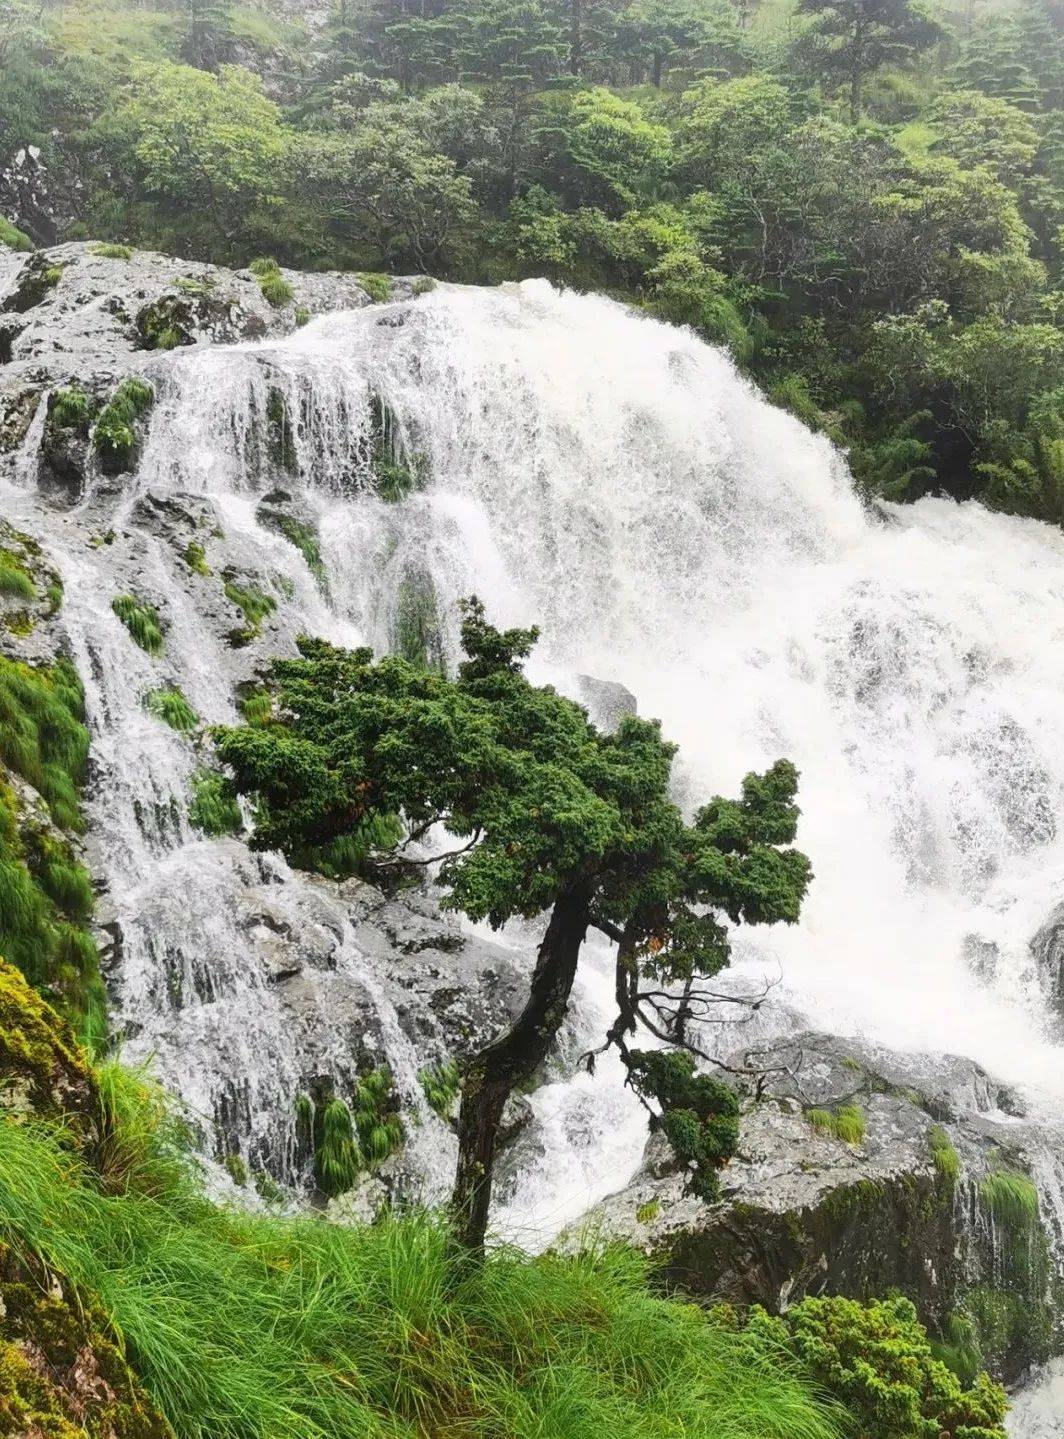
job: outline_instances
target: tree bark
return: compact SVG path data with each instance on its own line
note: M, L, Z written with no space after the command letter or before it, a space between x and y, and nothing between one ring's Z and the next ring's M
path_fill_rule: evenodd
M458 1240L465 1251L482 1256L488 1221L498 1128L506 1101L515 1086L531 1077L545 1058L565 1016L589 919L590 887L581 881L563 892L556 901L541 945L524 1009L508 1031L481 1051L468 1065L464 1077L458 1126L459 1156L452 1206Z
M583 63L583 8L584 0L570 0L570 46L569 63L570 73L574 76L578 76L582 73Z

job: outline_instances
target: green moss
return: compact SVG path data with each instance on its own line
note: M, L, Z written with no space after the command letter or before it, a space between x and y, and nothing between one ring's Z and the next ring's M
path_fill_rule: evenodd
M57 578L46 586L45 595L48 605L48 612L49 616L53 615L58 612L62 605L64 597L64 589L61 579Z
M69 1024L34 990L14 961L0 960L0 1107L10 1113L31 1112L40 1117L62 1117L75 1137L88 1141L93 1135L98 1102L92 1072Z
M276 610L277 604L275 599L256 586L240 584L233 578L226 578L224 585L224 594L243 614L246 623L243 627L230 633L231 642L237 646L246 645L259 636L263 621Z
M302 327L306 325L311 318L311 313L309 309L304 306L297 306L294 315L294 321L297 327Z
M186 295L202 298L207 298L212 295L216 287L216 281L209 276L199 279L188 277L180 277L174 280L174 287Z
M283 393L278 387L271 387L267 395L266 414L268 430L267 442L269 457L273 464L291 475L297 475L299 470L295 434L289 417L287 404Z
M420 1071L418 1077L422 1090L429 1105L444 1120L450 1116L461 1087L461 1069L454 1059L429 1066Z
M355 279L372 300L379 303L388 301L391 297L392 289L392 280L388 275L376 272L360 272L355 275Z
M123 381L99 414L92 428L91 437L102 467L107 474L119 474L130 467L135 457L137 446L137 423L150 409L154 402L154 391L150 385L138 379L131 377Z
M131 595L127 594L116 597L112 602L112 609L137 644L149 654L155 656L161 653L164 646L164 637L158 613L154 606Z
M370 431L371 454L370 464L373 486L379 497L390 503L398 503L423 485L423 465L405 454L398 444L399 425L389 406L378 396L372 396L370 403Z
M636 1211L636 1222L642 1224L648 1224L653 1222L660 1213L661 1206L659 1200L654 1199L639 1206Z
M26 252L32 251L35 247L31 238L5 218L0 217L0 244L15 251Z
M206 560L205 548L202 543L196 540L190 540L181 555L185 563L194 573L204 577L210 576L211 572Z
M443 668L443 647L435 591L431 580L426 574L414 573L402 578L397 591L393 636L393 651L413 665L442 672Z
M4 627L14 636L22 638L32 633L36 626L36 619L25 609L12 612L4 617Z
M432 292L436 287L436 282L433 278L426 276L421 276L415 280L412 286L411 292L413 296L420 296Z
M171 728L179 732L188 732L194 730L200 722L198 716L178 687L164 687L150 692L145 696L144 704L149 713L162 720Z
M941 1177L951 1188L955 1185L960 1173L961 1166L959 1156L946 1131L939 1126L933 1126L928 1137L934 1163L937 1171Z
M226 776L215 770L204 768L196 772L192 779L192 797L188 809L189 820L197 828L210 837L238 833L243 825L242 814L231 784Z
M978 1286L965 1293L962 1315L970 1325L971 1342L977 1352L979 1366L1019 1373L1048 1359L1054 1348L1053 1317L1044 1292L1033 1294L988 1286Z
M118 243L100 243L92 247L91 252L95 257L127 261L132 258L133 251L130 246Z
M805 1118L814 1127L828 1132L841 1141L853 1145L859 1144L863 1139L866 1131L866 1118L859 1106L851 1104L839 1107L835 1112L821 1107L805 1111Z
M61 263L46 268L43 272L43 278L45 285L49 288L55 288L60 282L65 271L66 265Z

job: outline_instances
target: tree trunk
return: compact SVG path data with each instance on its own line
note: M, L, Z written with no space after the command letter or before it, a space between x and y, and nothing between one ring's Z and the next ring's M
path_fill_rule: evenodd
M527 1001L520 1015L508 1031L481 1051L468 1065L464 1077L458 1127L459 1157L452 1204L458 1238L463 1248L476 1255L482 1255L488 1220L497 1134L505 1102L516 1085L531 1077L545 1058L565 1016L589 919L590 890L586 883L578 883L559 895L539 950Z
M663 69L663 56L660 52L655 52L653 58L653 64L652 83L655 88L661 88Z

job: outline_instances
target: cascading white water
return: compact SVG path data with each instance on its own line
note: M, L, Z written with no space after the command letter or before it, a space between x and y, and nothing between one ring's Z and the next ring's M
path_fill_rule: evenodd
M120 505L131 524L138 495L194 494L211 501L230 539L286 583L282 629L386 647L396 628L396 595L408 575L430 576L449 656L456 654L456 599L476 591L495 621L543 627L531 674L576 694L578 674L624 683L681 747L677 784L684 803L735 790L743 774L786 754L801 768L801 842L817 873L801 925L737 936L736 967L756 979L779 979L776 996L822 1029L859 1034L897 1048L965 1053L1023 1091L1030 1106L1052 1121L1064 1096L1064 1056L1027 947L1064 883L1064 536L1044 526L942 501L865 508L832 447L762 400L718 350L603 299L576 297L530 282L492 292L445 287L414 302L318 319L284 342L179 352L158 361L158 399L143 460ZM282 1033L268 996L244 968L233 886L260 884L304 927L314 921L333 934L343 963L359 963L341 915L321 918L322 897L272 858L251 876L241 847L194 839L176 803L196 762L184 742L146 721L138 697L154 681L112 617L107 553L66 550L56 529L78 659L87 678L102 781L96 814L126 941L117 990L138 1051L160 1054L167 1077L205 1109L221 1069L244 1075L243 1119L265 1145L271 1109L289 1094L299 1037ZM644 1126L607 1071L597 1084L554 1085L534 1097L553 1151L501 1215L509 1232L538 1238L626 1179L640 1152ZM227 657L170 577L175 560L157 548L147 580L173 601L166 665L206 720L233 716ZM256 523L254 501L277 480L263 441L279 395L291 428L287 483L317 515L331 596L326 604L297 552ZM398 504L385 504L363 485L372 445L371 396L397 419L400 446L424 459L426 487ZM174 1020L160 992L191 966L190 984L230 986L232 1003ZM592 967L582 1019L589 1031L605 1018Z

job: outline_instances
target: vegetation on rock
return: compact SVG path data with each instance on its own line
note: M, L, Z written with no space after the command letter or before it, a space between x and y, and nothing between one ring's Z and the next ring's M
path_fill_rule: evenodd
M130 377L123 381L95 419L91 433L92 442L105 473L118 474L130 469L135 457L138 443L137 422L154 404L154 391L146 382Z
M164 646L164 636L158 612L152 604L129 594L118 596L112 601L112 609L138 646L151 655L156 656L161 653Z

